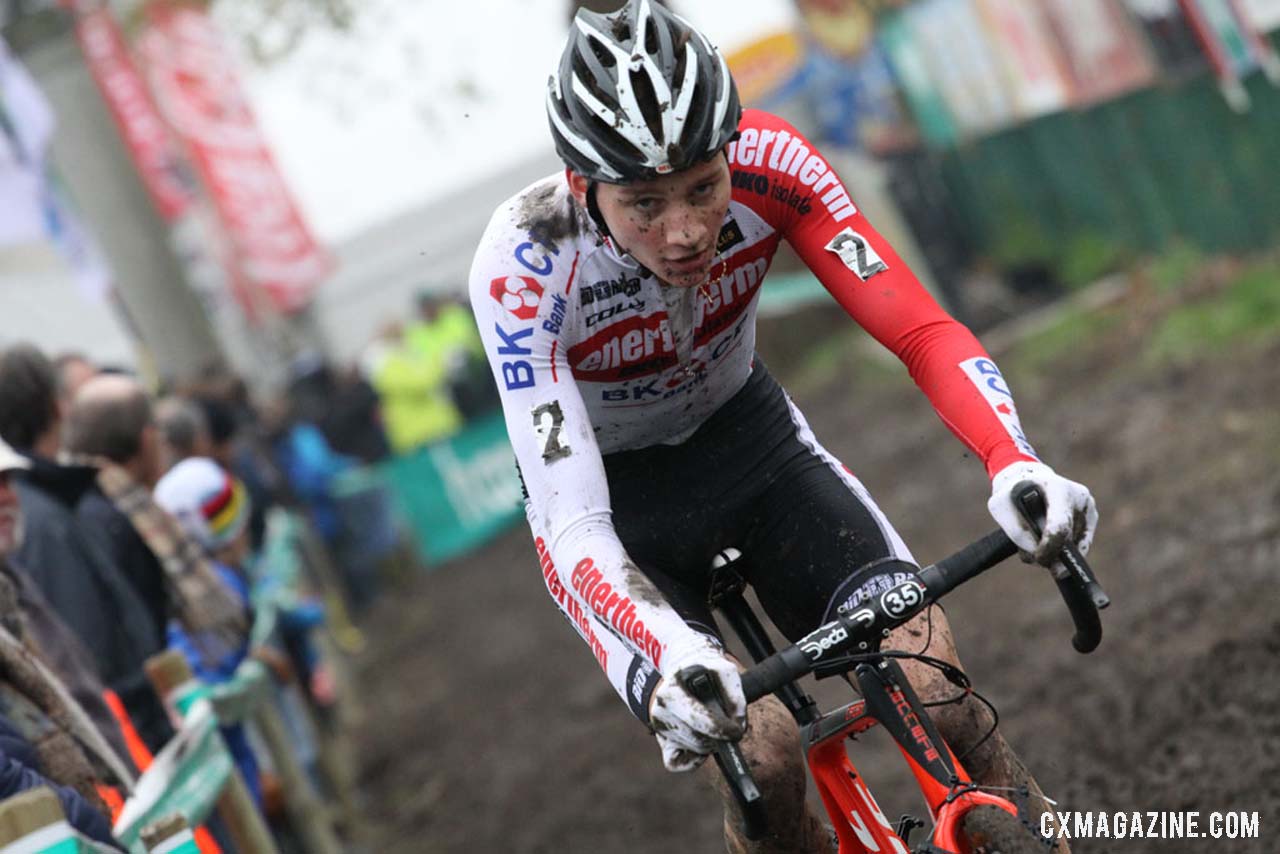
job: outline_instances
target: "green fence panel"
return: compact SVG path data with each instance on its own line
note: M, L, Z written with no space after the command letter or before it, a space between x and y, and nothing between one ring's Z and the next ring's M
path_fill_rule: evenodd
M1083 110L1056 113L958 145L942 155L940 171L966 234L980 252L1005 265L1037 260L1062 263L1077 241L1093 241L1126 253L1159 251L1180 238L1211 252L1242 252L1274 246L1280 235L1280 91L1258 71L1245 80L1252 108L1239 114L1230 108L1209 73L1162 84Z
M439 563L481 546L522 517L521 491L502 415L498 414L472 422L457 436L383 463L384 474L402 514L411 527L428 564Z
M182 728L155 757L152 764L141 777L114 826L113 835L135 853L143 851L140 836L142 828L159 818L175 812L181 813L189 826L197 826L208 817L234 769L232 759L217 728L218 721L208 700L197 698L184 715Z

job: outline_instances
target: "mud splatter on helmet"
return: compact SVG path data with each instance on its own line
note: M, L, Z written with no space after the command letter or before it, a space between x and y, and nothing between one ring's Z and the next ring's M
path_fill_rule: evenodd
M594 181L621 183L648 180L680 170L713 156L736 135L741 113L736 87L722 56L703 35L676 14L649 0L630 0L624 8L607 15L579 9L558 69L549 80L546 104L558 154L571 169Z

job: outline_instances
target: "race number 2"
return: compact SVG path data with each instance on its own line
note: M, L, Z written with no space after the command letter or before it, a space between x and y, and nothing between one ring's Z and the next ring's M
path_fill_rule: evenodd
M561 440L564 418L558 399L536 406L532 411L533 427L542 448L542 458L547 464L571 454L571 448Z
M864 236L850 228L845 228L831 239L825 248L839 257L843 264L864 282L877 274L889 270L888 266L869 243Z

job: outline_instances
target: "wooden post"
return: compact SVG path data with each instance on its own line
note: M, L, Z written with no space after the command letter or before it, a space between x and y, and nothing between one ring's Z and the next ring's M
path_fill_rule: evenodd
M274 841L262 815L254 802L238 769L233 764L229 779L217 802L218 814L225 824L238 854L279 854ZM186 659L177 650L167 650L147 660L145 666L148 677L160 698L167 698L173 690L194 678Z
M140 834L141 840L150 854L200 854L193 835L181 813L174 813L156 820L142 829Z
M318 796L312 782L299 762L292 746L287 729L272 699L266 698L256 704L252 717L266 744L276 771L280 774L286 806L293 828L301 839L308 854L341 854L342 849L333 826L331 813Z
M301 699L299 704L305 711L318 743L318 761L324 780L337 803L345 836L349 839L359 841L367 835L367 828L357 794L356 771L353 756L353 750L346 724L338 714L327 724L321 721L315 710L305 699Z

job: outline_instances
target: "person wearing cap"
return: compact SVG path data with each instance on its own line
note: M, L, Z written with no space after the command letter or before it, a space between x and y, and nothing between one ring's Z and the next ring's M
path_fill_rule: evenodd
M247 621L251 619L250 590L246 567L250 554L248 527L250 500L243 484L211 458L193 457L179 462L161 477L154 490L155 503L175 518L183 529L205 552L222 582L241 604ZM239 646L227 650L219 660L211 662L200 654L191 634L176 620L169 623L168 634L170 646L180 650L189 661L196 676L205 682L214 683L230 681L243 661L252 654L262 659L278 677L288 675L281 665L281 656L266 650L251 650L247 639ZM257 803L262 804L262 791L258 764L243 727L237 724L221 728L224 739Z

